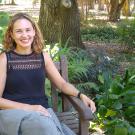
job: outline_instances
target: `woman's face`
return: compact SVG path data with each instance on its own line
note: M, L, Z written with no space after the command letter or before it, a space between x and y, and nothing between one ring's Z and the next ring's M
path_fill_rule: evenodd
M32 25L31 22L26 19L20 19L16 21L13 26L12 37L16 43L17 47L16 45L17 48L27 49L27 48L31 49L31 46L34 39L35 34L35 30L34 30Z

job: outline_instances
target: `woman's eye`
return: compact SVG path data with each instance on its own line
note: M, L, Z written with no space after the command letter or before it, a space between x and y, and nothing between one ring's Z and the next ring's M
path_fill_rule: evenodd
M16 33L20 33L23 32L19 30L17 31L16 32Z
M26 31L28 32L32 30L28 29Z

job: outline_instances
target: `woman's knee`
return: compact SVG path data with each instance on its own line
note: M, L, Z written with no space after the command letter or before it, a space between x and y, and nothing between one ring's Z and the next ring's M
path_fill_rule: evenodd
M41 123L42 123L41 125L42 128L45 129L46 132L48 133L47 135L61 135L60 131L58 127L52 118L47 117L47 118L41 119ZM43 123L44 123L44 124ZM43 124L43 125L42 125Z
M24 122L23 120L21 128L22 133L24 133L26 135L38 135L36 134L41 135L60 135L60 133L59 129L58 129L56 124L54 123L53 119L52 119L48 117L38 117L34 118L34 117L30 119L26 119Z

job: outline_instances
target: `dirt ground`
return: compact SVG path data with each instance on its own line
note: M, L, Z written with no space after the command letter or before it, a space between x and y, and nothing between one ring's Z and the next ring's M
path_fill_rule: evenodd
M125 72L125 71L128 67L135 68L135 48L130 48L127 46L115 44L112 44L98 43L86 41L87 42L83 42L85 46L87 51L89 52L90 57L94 58L96 61L97 57L103 57L101 58L105 57L109 59L109 60L114 59L117 61L119 66L118 71L119 74L124 74ZM127 58L127 56L129 57L131 58ZM100 60L99 62L101 62Z

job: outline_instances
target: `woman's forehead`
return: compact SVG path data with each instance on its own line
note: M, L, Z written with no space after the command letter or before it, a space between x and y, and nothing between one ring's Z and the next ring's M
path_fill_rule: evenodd
M27 28L31 28L32 27L32 23L28 20L24 18L25 19L20 19L16 20L13 26L13 30L14 29L18 28L17 29Z

